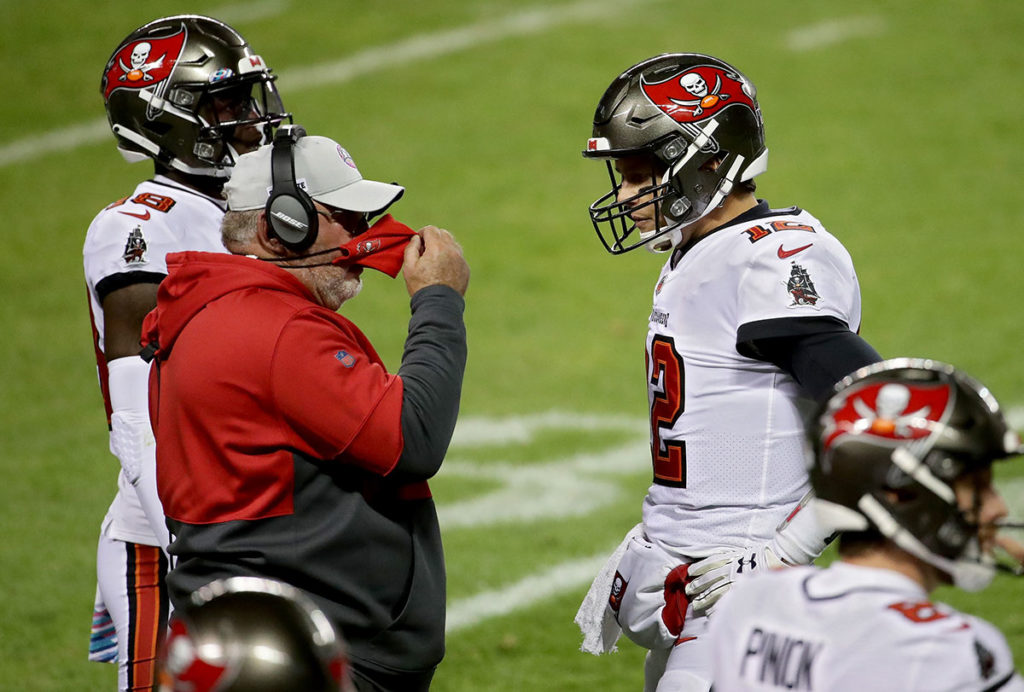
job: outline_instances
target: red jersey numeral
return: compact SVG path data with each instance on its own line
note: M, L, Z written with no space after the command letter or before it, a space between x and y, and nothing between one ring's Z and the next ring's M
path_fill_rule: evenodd
M677 487L686 487L686 454L684 441L663 441L662 430L672 428L684 409L684 374L683 361L677 352L672 338L660 335L653 338L648 356L648 364L650 375L651 407L652 457L654 476L654 483Z
M144 192L132 198L131 202L148 207L161 212L168 212L176 203L174 199L166 196L148 192Z
M793 221L774 221L766 225L756 225L745 229L741 232L748 236L748 240L752 243L759 241L775 232L790 230L802 231L814 233L816 232L813 227Z
M913 622L920 623L930 622L948 617L948 615L938 611L932 603L928 602L900 602L889 605L888 608L897 611Z

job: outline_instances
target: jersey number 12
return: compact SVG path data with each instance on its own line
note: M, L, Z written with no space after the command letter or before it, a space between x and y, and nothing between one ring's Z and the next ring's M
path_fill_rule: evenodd
M686 487L686 461L685 440L666 441L662 439L663 430L670 430L684 410L684 375L683 360L675 349L674 340L670 337L660 335L653 337L648 356L651 427L651 443L654 483L674 487Z

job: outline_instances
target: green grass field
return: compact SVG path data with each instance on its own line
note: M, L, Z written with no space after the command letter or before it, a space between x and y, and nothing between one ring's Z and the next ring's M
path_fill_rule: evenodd
M573 616L597 561L637 519L647 480L643 336L659 260L642 251L614 259L594 238L585 207L607 188L604 168L581 159L595 103L612 77L639 60L663 51L709 51L737 65L758 85L772 160L757 190L776 207L797 204L812 211L844 242L856 260L864 299L863 335L885 356L927 356L956 363L987 383L1020 422L1024 399L1021 341L1021 212L1024 4L992 1L734 2L719 6L675 0L563 0L307 1L114 3L0 0L0 207L6 219L0 263L0 526L0 690L111 690L115 668L85 662L99 523L115 490L116 460L108 453L101 399L96 385L80 253L85 230L97 210L128 193L151 169L123 163L104 127L99 75L110 52L131 29L162 14L196 11L222 17L241 31L277 72L286 105L310 132L331 136L349 148L366 177L400 181L409 191L393 212L409 225L438 224L457 234L473 269L467 308L470 349L459 436L434 487L445 531L450 583L448 655L436 675L436 691L640 689L642 652L626 642L617 655L595 658L581 653ZM378 275L345 311L367 332L388 364L397 369L406 327L407 299L402 283ZM1024 604L1020 581L1002 575L991 589L974 597L943 589L938 597L991 620L1006 632L1018 662L1024 661Z

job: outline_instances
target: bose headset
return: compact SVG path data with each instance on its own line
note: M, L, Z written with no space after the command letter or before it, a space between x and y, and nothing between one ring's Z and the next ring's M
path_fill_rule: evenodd
M271 153L272 187L265 209L270 235L277 238L286 248L296 252L303 252L316 241L318 233L318 215L312 199L298 184L295 178L294 145L307 133L300 125L280 125L275 134Z

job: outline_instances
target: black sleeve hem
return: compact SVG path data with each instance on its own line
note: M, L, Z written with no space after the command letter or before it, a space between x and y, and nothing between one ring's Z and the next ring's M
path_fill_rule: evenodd
M876 350L858 335L848 330L837 330L757 339L746 344L750 356L773 364L790 375L816 400L820 401L829 396L838 381L860 368L882 360Z
M759 320L741 325L737 332L737 352L747 357L764 360L759 354L750 351L756 341L766 339L798 337L814 334L838 333L851 331L850 326L845 322L833 316L822 316L820 317L800 317Z
M109 294L119 289L135 284L146 283L157 284L161 283L166 276L166 274L154 272L134 271L114 274L105 277L97 283L95 291L98 299L101 304Z

